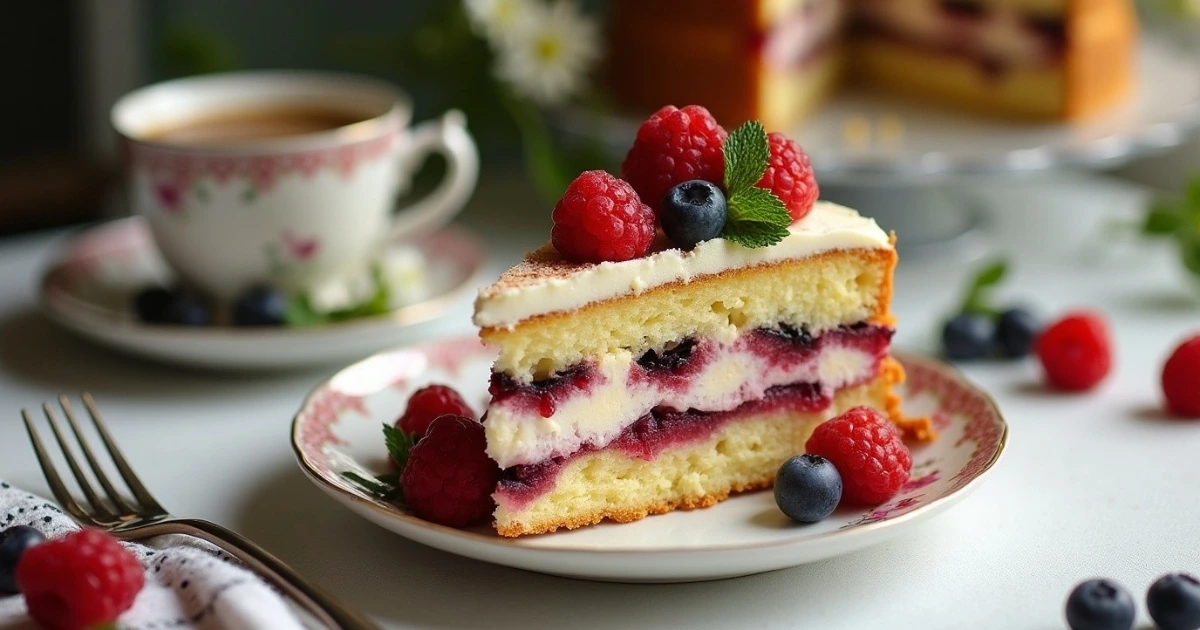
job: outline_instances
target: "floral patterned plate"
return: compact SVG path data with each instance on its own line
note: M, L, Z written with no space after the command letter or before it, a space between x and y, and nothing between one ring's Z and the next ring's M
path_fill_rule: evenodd
M50 318L83 336L119 350L177 364L220 369L276 369L343 363L389 346L418 342L440 333L445 323L459 319L445 316L457 308L467 309L485 270L485 251L479 239L461 227L450 226L415 244L416 252L426 264L421 282L409 289L412 295L408 303L385 314L342 322L296 328L236 328L224 326L193 328L144 324L135 318L131 308L133 294L148 286L165 284L171 275L141 217L135 217L104 224L87 230L63 244L44 274L40 286L40 305Z
M372 356L339 372L309 395L293 422L292 441L301 468L319 488L366 519L417 542L470 558L535 571L578 578L628 582L681 582L727 578L795 566L862 549L908 530L963 498L998 461L1006 442L1007 426L991 399L951 368L935 360L908 355L898 355L909 375L902 392L907 413L931 416L941 436L935 442L915 448L913 478L892 501L871 509L839 509L828 520L811 526L790 523L776 507L771 491L739 495L708 509L674 512L626 524L608 523L567 532L513 539L501 538L486 526L463 531L432 524L372 495L342 476L343 471L366 476L385 471L386 459L380 424L393 422L403 410L410 392L432 382L452 384L478 409L483 407L493 354L474 339L458 339L419 348L401 349Z

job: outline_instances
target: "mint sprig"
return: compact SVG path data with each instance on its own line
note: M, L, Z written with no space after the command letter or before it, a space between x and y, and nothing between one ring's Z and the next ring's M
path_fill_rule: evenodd
M1178 249L1181 264L1192 275L1200 279L1200 172L1191 177L1181 196L1159 196L1147 208L1141 227L1142 235L1150 237L1168 237L1173 239Z
M773 192L755 186L768 167L770 151L766 132L759 120L751 120L729 134L723 145L725 168L724 184L727 200L727 217L721 236L749 248L766 247L777 243L787 236L791 218L783 202Z
M400 497L397 475L382 475L373 479L363 476L351 471L341 471L341 476L368 492L383 500L392 500Z
M386 473L369 478L352 471L343 471L339 474L365 491L383 500L392 500L401 499L398 473ZM409 454L416 441L414 436L408 434L388 424L383 424L382 428L386 448L389 455L396 463L399 470L403 470L409 458Z
M415 443L415 439L410 435L388 424L382 424L385 444L388 453L395 462L402 471L409 457L409 452Z
M988 263L977 272L968 285L967 290L958 312L965 313L973 313L994 316L1000 312L991 302L991 289L1002 282L1007 275L1009 266L1006 260L998 260Z
M351 307L322 313L314 307L310 297L307 293L296 296L287 304L284 314L284 324L293 327L313 326L322 324L339 322L379 315L389 313L391 300L388 284L381 268L377 266L371 270L376 289L367 299Z

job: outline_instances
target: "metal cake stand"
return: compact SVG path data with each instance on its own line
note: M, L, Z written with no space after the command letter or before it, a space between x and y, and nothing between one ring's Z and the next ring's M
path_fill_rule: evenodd
M900 246L910 250L944 244L970 233L977 225L982 211L969 190L980 178L1021 177L1063 168L1105 169L1115 167L1147 154L1177 146L1200 128L1200 46L1148 31L1140 47L1138 82L1128 101L1108 113L1077 123L1036 124L992 119L892 96L851 89L843 92L792 134L811 156L825 198L848 205L905 235ZM606 140L616 155L624 155L640 121L616 116L603 122ZM558 131L571 135L586 127L578 112L564 112L553 117Z

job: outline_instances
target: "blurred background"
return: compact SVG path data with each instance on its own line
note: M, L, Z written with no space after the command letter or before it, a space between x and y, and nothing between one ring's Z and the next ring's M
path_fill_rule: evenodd
M123 213L119 197L119 159L108 117L109 107L119 96L136 87L166 79L202 73L255 68L316 68L366 72L396 81L414 96L417 121L452 107L465 109L485 160L485 173L521 173L548 199L557 181L530 147L553 123L506 104L490 79L487 45L472 31L460 3L447 0L360 0L349 4L335 0L227 2L199 0L46 0L8 4L0 29L0 68L9 80L0 107L0 234L81 222ZM1200 142L1195 141L1121 166L1114 174L1170 190L1179 190L1187 174L1200 165ZM1179 9L1187 9L1188 0L1153 0L1138 5L1144 23L1189 28ZM603 24L606 2L582 2L579 8L597 23ZM580 160L590 166L609 157L584 153Z

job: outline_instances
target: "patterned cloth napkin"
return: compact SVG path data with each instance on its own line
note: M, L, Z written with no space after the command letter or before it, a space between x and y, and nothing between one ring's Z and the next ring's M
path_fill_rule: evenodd
M122 630L201 629L205 630L269 628L273 630L298 630L304 628L281 596L256 575L244 568L226 553L200 540L186 536L169 535L125 545L142 562L146 572L146 582L133 607L122 616L118 625ZM80 528L54 504L0 480L0 529L18 525L32 526L50 538L74 531ZM27 617L21 596L0 596L0 630L32 629L37 626Z

